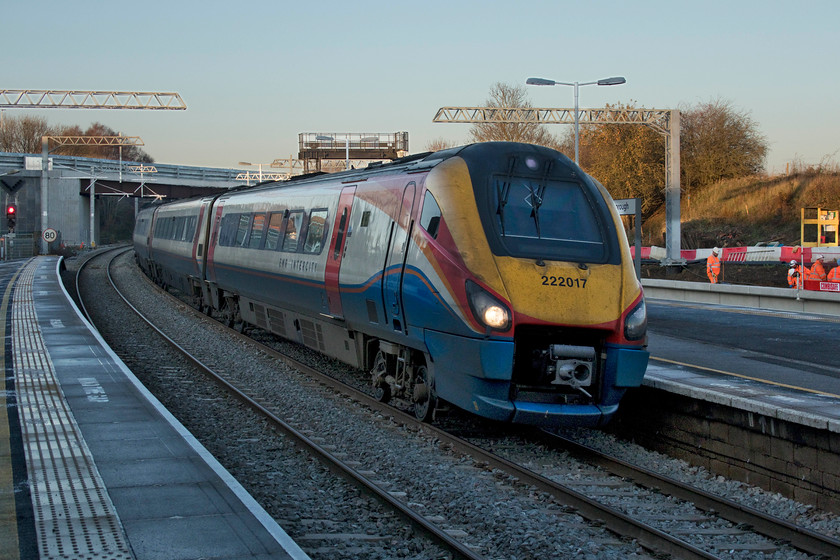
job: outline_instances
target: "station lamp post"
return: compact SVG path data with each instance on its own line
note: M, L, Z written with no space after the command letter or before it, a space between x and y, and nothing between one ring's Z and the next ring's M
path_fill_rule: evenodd
M541 78L528 78L525 84L532 85L545 85L550 86L559 85L570 86L574 87L574 98L575 154L575 163L579 165L579 87L590 85L607 86L624 84L626 81L624 77L611 77L595 81L585 82L562 82Z

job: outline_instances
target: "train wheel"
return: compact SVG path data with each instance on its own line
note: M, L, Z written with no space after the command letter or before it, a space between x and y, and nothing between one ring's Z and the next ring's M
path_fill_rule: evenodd
M386 403L391 399L391 390L390 386L385 380L387 373L387 360L385 356L382 352L378 352L371 372L374 385L374 397L381 402Z
M414 410L414 414L417 419L423 422L431 422L434 412L436 404L436 400L431 383L429 372L426 366L418 366L416 373L416 379L413 392Z

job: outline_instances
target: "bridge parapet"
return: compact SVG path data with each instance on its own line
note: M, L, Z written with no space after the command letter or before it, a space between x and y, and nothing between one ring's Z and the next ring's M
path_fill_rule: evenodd
M153 164L154 172L149 172L149 165L136 162L111 160L70 156L52 155L49 158L49 169L76 172L81 180L85 178L106 181L123 181L137 183L176 185L187 187L204 187L229 188L243 185L243 181L236 179L241 170L234 169L188 166L158 163ZM42 155L0 152L0 177L18 175L22 177L31 177L41 174Z

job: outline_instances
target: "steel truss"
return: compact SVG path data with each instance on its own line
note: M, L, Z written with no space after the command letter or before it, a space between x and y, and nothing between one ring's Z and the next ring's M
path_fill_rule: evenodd
M184 110L188 107L177 92L148 92L53 90L0 90L0 107L39 108L75 108L169 110Z
M43 136L41 141L51 141L58 146L144 146L144 143L140 137L136 136L125 136L120 135L116 136Z

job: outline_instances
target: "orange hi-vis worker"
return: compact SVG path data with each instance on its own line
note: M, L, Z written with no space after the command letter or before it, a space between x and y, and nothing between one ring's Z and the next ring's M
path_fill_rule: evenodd
M830 282L835 282L840 283L840 257L838 257L837 265L828 273L826 280Z
M818 254L812 266L806 275L806 280L822 281L826 281L826 273L823 265L824 259L824 255Z
M802 267L794 260L790 260L790 268L788 272L788 283L790 288L794 288L801 289L803 286L803 280Z
M714 247L711 254L707 259L706 267L707 273L710 283L715 284L719 283L721 279L721 260L719 257L720 250L718 247Z

